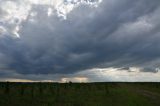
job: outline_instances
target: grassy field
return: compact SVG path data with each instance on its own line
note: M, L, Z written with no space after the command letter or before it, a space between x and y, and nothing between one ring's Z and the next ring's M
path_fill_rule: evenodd
M0 106L160 106L160 83L62 83L64 84L56 83L17 83L1 82L0 85Z

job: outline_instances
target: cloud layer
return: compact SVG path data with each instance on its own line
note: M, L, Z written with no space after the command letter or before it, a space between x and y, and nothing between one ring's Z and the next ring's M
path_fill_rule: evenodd
M25 1L17 0L14 1L10 0L0 0L0 71L1 75L4 79L5 77L11 78L18 74L25 75L46 75L50 74L54 75L58 74L67 75L77 73L81 71L98 68L103 69L109 68L111 67L116 69L118 68L117 72L120 72L125 69L129 74L131 66L132 67L138 68L140 72L150 72L155 73L159 70L160 60L160 45L159 41L160 37L160 14L160 1L158 0L120 0L64 0L48 0L44 1L36 0L23 0Z

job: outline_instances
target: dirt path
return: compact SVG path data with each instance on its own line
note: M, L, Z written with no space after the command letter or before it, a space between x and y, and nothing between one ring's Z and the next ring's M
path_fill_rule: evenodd
M147 90L139 88L137 88L133 90L132 88L132 92L134 92L138 93L138 94L143 96L144 97L148 98L149 101L153 103L153 106L160 106L160 94L156 92L154 92Z
M140 96L142 96L146 98L147 98L147 100L151 102L152 104L153 102L153 106L160 106L160 93L148 90L145 89L140 87L136 87L130 86L131 87L126 86L126 90L127 89L131 92L136 93Z
M160 100L160 94L146 90L142 89L136 89L136 92L142 95L151 99L158 100Z

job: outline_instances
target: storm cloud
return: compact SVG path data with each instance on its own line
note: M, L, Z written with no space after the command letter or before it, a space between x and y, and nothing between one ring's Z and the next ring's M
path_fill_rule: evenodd
M32 0L35 2L27 2L26 8L23 8L24 2L17 0L14 1L10 0L1 0L0 5L4 5L0 9L0 76L4 78L7 77L11 78L17 76L14 74L29 75L57 75L55 74L68 75L78 73L82 71L96 68L103 69L112 67L118 70L116 71L128 70L128 74L131 67L136 67L142 72L147 72L156 73L160 66L160 13L160 0L83 0L69 0L57 2L49 2L41 3L35 0ZM16 11L13 11L14 8L18 8ZM12 5L11 9L6 5L10 6Z

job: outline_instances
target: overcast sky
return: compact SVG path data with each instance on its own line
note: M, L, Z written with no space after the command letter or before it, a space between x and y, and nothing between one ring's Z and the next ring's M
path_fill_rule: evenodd
M65 82L70 80L79 82L118 81L160 81L160 0L0 0L0 81L56 81Z

